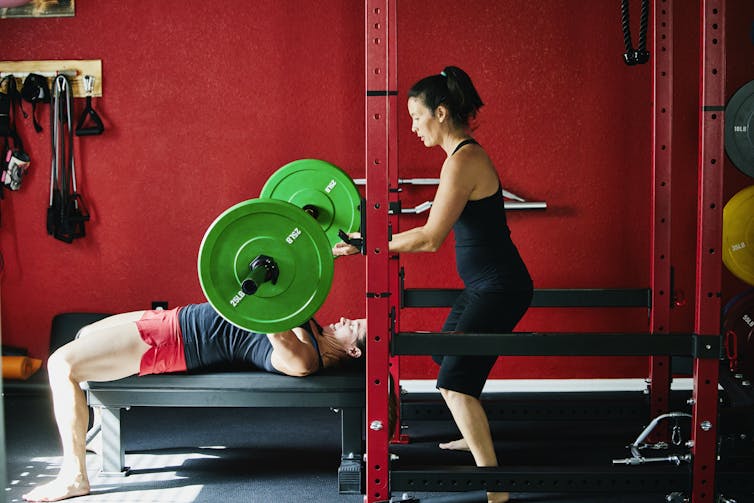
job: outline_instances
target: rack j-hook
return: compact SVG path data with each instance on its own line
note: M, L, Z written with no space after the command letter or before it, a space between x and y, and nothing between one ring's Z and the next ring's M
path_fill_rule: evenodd
M84 75L84 86L86 94L86 105L77 124L76 131L77 136L101 135L105 128L101 119L97 113L93 108L91 104L95 77L90 75ZM88 117L90 118L94 124L87 127L83 127Z

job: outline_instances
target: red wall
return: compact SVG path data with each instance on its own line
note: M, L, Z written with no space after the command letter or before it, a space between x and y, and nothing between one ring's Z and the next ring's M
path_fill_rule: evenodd
M93 213L86 238L68 246L45 234L49 173L49 131L37 136L28 120L21 128L34 162L23 189L1 201L0 247L5 261L2 302L3 343L27 347L34 356L46 356L51 318L57 313L76 310L117 312L148 307L152 300L168 300L171 306L204 300L195 273L197 247L208 224L229 205L256 196L269 175L281 165L303 157L323 158L342 167L355 177L364 177L363 6L352 0L309 2L282 0L196 2L135 0L130 2L78 2L75 18L0 20L1 59L102 59L104 96L93 103L108 126L104 136L76 139L79 183ZM438 0L431 2L398 2L399 90L403 94L414 81L451 63L468 70L485 102L476 136L495 160L505 188L530 200L547 201L546 212L510 212L510 226L539 288L647 287L649 283L650 155L651 93L650 66L625 67L618 5L604 0L519 2L466 1L460 10L456 2ZM698 12L695 2L676 2L676 88L674 154L673 258L678 285L692 297L696 175ZM495 377L610 377L646 375L645 359L571 358L508 358L495 369ZM518 329L549 331L647 331L647 310L532 310ZM319 319L363 314L363 261L356 257L337 260L335 285ZM728 64L733 90L751 77L750 5L741 0L730 2L729 45L736 45ZM403 256L408 287L456 287L461 284L451 271L453 252L450 240L435 256ZM411 132L408 114L398 110L400 177L437 177L443 153L422 147ZM402 330L436 330L442 325L445 309L404 310ZM404 377L434 377L434 367L424 358L407 358ZM674 331L690 331L693 306L673 310ZM432 199L431 188L404 190L404 207ZM425 216L405 216L401 226L420 225ZM731 167L732 187L746 182ZM742 286L726 277L732 291Z

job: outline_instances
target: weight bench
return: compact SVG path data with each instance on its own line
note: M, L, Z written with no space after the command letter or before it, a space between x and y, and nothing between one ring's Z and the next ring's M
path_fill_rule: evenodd
M86 382L81 386L86 391L88 404L99 411L102 440L101 463L101 475L128 476L129 468L125 466L125 452L121 429L121 414L124 409L136 407L320 407L336 409L341 417L341 462L338 472L339 491L344 494L362 494L363 412L365 405L365 376L362 368L331 369L308 377L292 377L260 371L216 372L196 374L180 373L129 377L111 382ZM91 313L65 313L56 316L53 322L53 339L72 340L82 327L108 315Z
M89 382L85 384L89 405L99 409L101 420L102 450L101 455L101 475L127 475L130 469L125 466L125 451L121 431L121 411L133 407L326 407L337 409L341 417L341 462L338 472L339 491L344 494L362 494L361 475L363 424L362 410L365 406L365 379L362 371L343 370L325 372L301 378L280 375L259 371L205 373L201 374L167 374L130 377L110 382Z

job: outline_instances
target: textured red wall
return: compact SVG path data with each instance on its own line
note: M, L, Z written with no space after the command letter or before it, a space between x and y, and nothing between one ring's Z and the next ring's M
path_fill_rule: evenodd
M130 2L78 2L76 16L68 19L0 20L2 59L103 59L103 97L94 101L109 130L102 136L77 139L80 184L94 215L86 238L68 246L46 235L44 221L48 195L49 132L37 136L27 121L22 128L34 162L23 190L1 201L0 242L5 264L3 283L3 343L28 347L35 356L45 356L52 315L66 311L121 311L149 307L151 300L168 300L172 306L203 300L194 269L197 247L206 227L225 207L256 195L268 176L281 165L304 156L327 159L356 177L364 177L363 6L351 0L308 2L282 0L195 2L134 0ZM523 197L549 203L545 212L510 212L513 235L529 265L538 288L647 287L649 283L650 153L651 97L650 66L625 67L618 5L604 0L509 2L435 0L431 2L398 2L399 90L402 94L417 79L453 63L469 71L485 101L476 135L495 160L505 188ZM698 21L697 2L676 2L676 89L674 153L677 199L673 207L674 258L678 283L692 296L695 205ZM645 358L508 358L493 372L495 377L613 377L646 375ZM647 310L532 310L518 329L548 331L647 331ZM335 284L320 319L363 313L363 260L355 257L337 260ZM404 256L408 287L458 287L459 281L452 272L453 253L451 240L436 255ZM442 152L422 147L411 132L407 113L398 110L400 177L437 177ZM403 330L439 330L446 312L443 308L403 311ZM404 377L433 377L435 370L426 358L406 358ZM431 188L405 188L403 206L413 206L433 197ZM689 330L692 305L674 310L674 331ZM751 61L751 39L738 43L741 61ZM422 223L424 216L405 216L400 224L405 228ZM730 9L751 13L746 1L729 1ZM749 28L742 20L731 36L747 38Z
M45 224L49 177L49 135L36 135L28 122L22 129L33 158L33 167L22 191L3 200L2 250L6 264L4 281L4 343L28 347L34 355L45 355L52 315L73 310L116 312L149 307L152 300L168 300L172 306L204 300L196 275L196 252L205 229L222 210L237 202L257 196L268 175L291 160L307 157L323 158L350 170L359 169L363 156L363 25L363 13L347 0L320 3L291 1L184 2L185 1L78 2L75 18L0 20L3 59L102 59L103 97L94 101L108 128L103 136L76 139L80 184L93 215L86 238L68 246L46 235ZM363 312L363 305L351 305L361 281L346 285L348 274L362 274L358 259L338 267L334 300L346 301L349 313Z
M399 12L399 87L406 88L419 76L439 71L447 64L456 64L469 70L486 105L481 111L476 137L486 147L498 167L504 187L529 200L548 202L546 212L511 212L508 216L514 239L529 266L537 288L647 287L649 270L650 106L650 67L629 68L623 65L619 10L609 2L500 2L470 1L458 13L409 2ZM646 312L535 309L530 311L518 329L549 331L646 331ZM508 358L500 361L494 375L524 377L580 376L598 374L644 373L643 360L625 359ZM405 257L408 286L460 285L453 274L440 275L441 265L452 263L452 242L447 242L431 268L437 274L421 274L429 265L424 256ZM401 172L411 176L437 176L442 152L429 152L411 136L400 146ZM403 329L439 329L445 312L428 317L424 312L404 317ZM431 194L411 190L405 199L425 200ZM432 376L436 369L426 362L416 366ZM411 128L407 117L401 117L401 131ZM406 218L407 226L419 220Z

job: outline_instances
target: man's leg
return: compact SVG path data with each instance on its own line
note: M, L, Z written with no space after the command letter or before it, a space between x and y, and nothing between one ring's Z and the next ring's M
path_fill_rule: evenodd
M89 416L84 392L80 389L80 383L87 381L110 381L138 373L142 356L151 347L142 340L135 323L141 318L142 312L133 312L114 316L85 327L78 338L57 350L48 360L48 371L55 417L63 449L61 468L55 480L33 490L23 497L28 501L53 501L88 494L90 489L86 469L86 432Z

